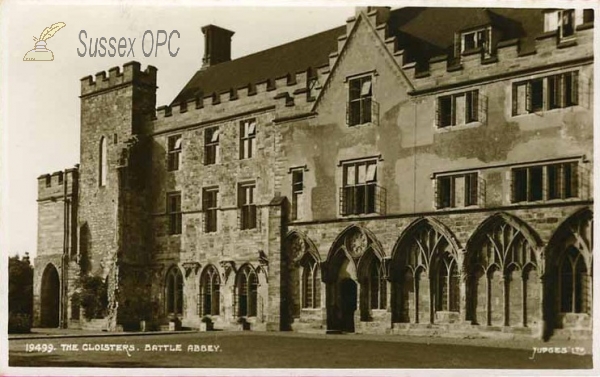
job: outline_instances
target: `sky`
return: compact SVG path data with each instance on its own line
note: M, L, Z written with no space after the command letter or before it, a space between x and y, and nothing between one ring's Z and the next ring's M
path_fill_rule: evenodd
M1 99L2 107L2 178L3 210L0 246L5 254L28 253L35 257L37 244L37 176L73 167L79 162L80 114L80 79L133 60L140 61L143 70L149 64L158 68L157 106L169 104L180 90L201 66L203 51L203 37L200 28L208 24L214 24L236 32L232 40L232 58L239 57L345 24L345 20L354 14L354 8L346 6L328 7L215 7L187 5L166 6L139 5L114 2L109 5L79 5L75 3L60 3L18 2L10 0L2 4L0 29L2 61L1 79L3 87ZM80 57L77 52L85 50L79 39L81 30L86 30L87 38L114 37L136 38L134 45L135 57ZM178 31L181 38L173 38L172 50L180 49L176 57L171 57L165 47L161 48L156 56L144 57L140 43L146 30L151 30L156 38L157 30ZM23 62L24 55L36 46L33 37L38 37L45 28L57 22L63 22L67 25L47 41L47 48L54 53L54 62Z

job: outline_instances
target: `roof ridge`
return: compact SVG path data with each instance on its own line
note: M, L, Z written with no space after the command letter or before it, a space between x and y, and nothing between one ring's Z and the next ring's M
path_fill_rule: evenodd
M283 47L284 46L293 44L310 38L314 38L320 35L332 32L337 29L345 28L345 25L342 25L332 28L313 34L297 39L271 47L261 50L245 55L239 57L235 59L232 59L226 62L220 63L221 64L229 63L230 62L237 61L244 58L249 57Z

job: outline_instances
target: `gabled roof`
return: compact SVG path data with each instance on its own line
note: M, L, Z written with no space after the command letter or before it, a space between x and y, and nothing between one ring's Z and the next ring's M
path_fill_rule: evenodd
M409 60L425 65L431 57L451 53L456 32L484 25L493 25L500 33L500 41L517 38L521 39L521 50L525 51L533 45L536 36L543 32L543 9L494 8L439 8L409 7L392 10L387 22L391 35L397 37L399 49L404 49ZM326 65L329 61L329 53L337 51L338 37L346 33L346 25L230 61L214 65L198 71L170 104L173 105L200 96L206 97L214 93L220 93L258 83Z
M283 77L289 73L293 75L298 72L305 71L309 68L315 68L329 64L329 54L337 49L337 38L345 33L346 27L342 26L319 33L308 37L219 64L197 71L191 79L173 101L173 105L183 100L187 100L199 95L207 96L215 92L222 93L234 88L239 88L276 78Z

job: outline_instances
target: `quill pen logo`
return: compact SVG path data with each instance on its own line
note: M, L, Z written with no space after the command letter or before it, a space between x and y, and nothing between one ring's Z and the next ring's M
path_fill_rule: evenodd
M53 36L59 30L67 25L63 22L58 22L48 27L46 27L41 34L39 38L34 37L35 44L35 48L27 52L22 61L53 61L54 57L52 51L46 48L46 41Z

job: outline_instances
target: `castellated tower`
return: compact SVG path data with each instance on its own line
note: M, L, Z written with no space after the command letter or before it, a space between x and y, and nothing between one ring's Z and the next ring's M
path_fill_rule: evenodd
M104 277L108 291L108 308L105 326L110 331L129 321L139 321L138 311L147 309L138 307L140 297L145 297L146 277L139 266L146 263L149 238L147 204L148 190L146 177L151 162L141 157L150 146L146 139L147 127L153 116L156 103L156 68L149 66L143 72L138 62L131 62L124 65L122 70L118 67L96 74L95 79L90 76L81 79L81 97L80 203L78 224L81 273ZM119 295L119 291L128 293Z
M34 326L51 327L67 327L69 317L77 317L78 313L73 313L69 304L73 291L73 281L77 278L78 270L76 261L77 249L77 213L78 169L75 168L38 176L38 246L34 272Z

